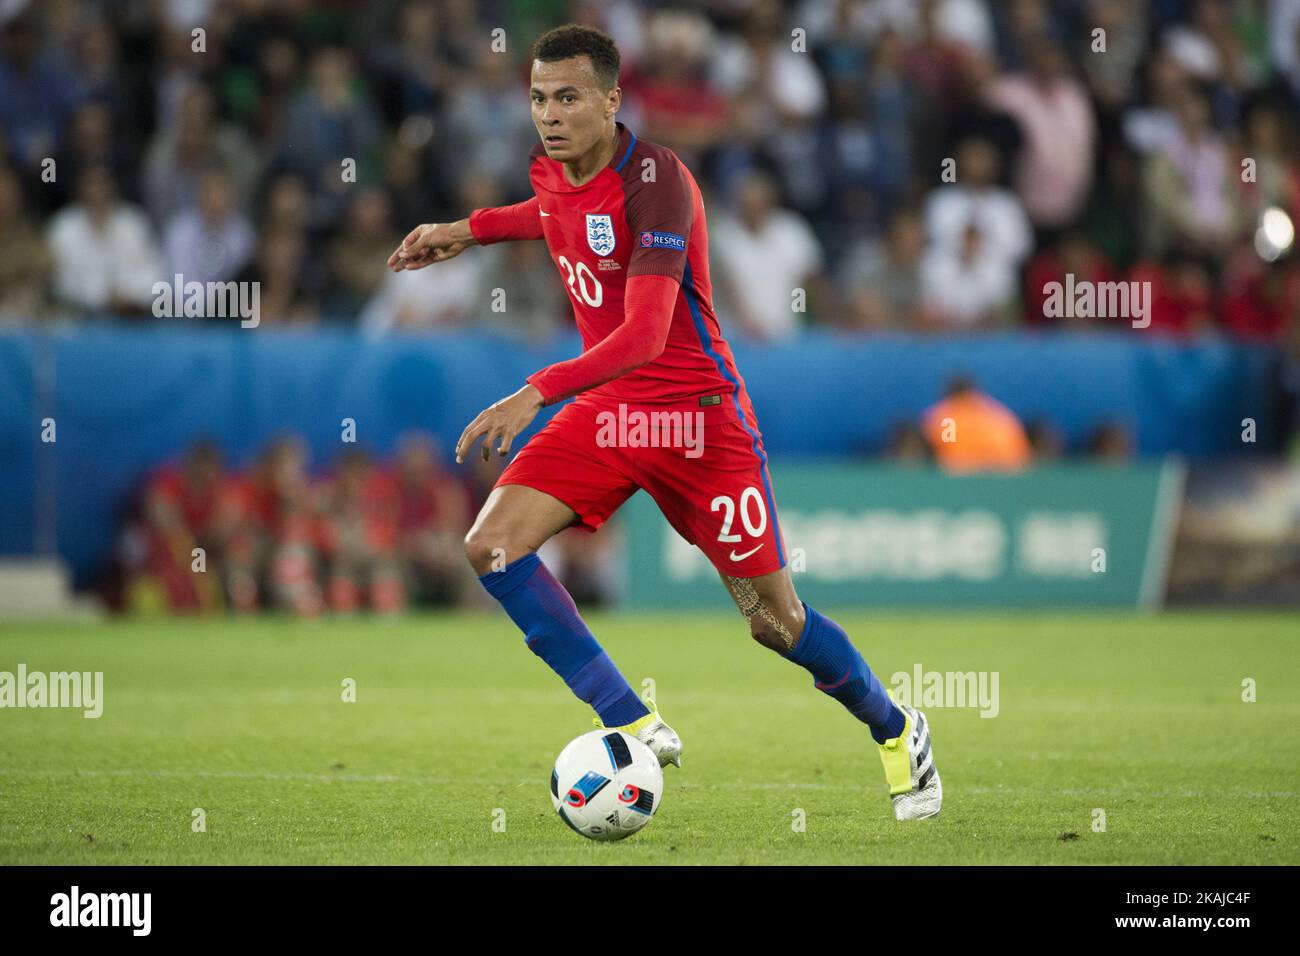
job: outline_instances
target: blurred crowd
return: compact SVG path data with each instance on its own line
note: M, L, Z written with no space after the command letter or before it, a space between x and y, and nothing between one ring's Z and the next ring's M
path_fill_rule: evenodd
M855 332L1059 325L1128 327L1114 318L1048 318L1043 287L1055 280L1146 280L1152 291L1150 335L1213 333L1287 344L1300 308L1300 273L1290 249L1300 211L1300 0L705 0L693 4L599 0L3 0L0 4L0 321L27 322L102 314L152 321L153 283L179 274L187 281L259 280L263 324L355 324L375 332L488 325L536 338L572 321L543 243L505 243L421 272L389 275L385 257L411 226L528 196L526 157L535 138L526 91L529 44L543 29L572 19L608 30L624 52L622 120L642 136L675 148L705 189L718 308L727 334L777 342L812 326ZM504 290L504 312L488 307L496 289Z
M472 455L466 478L446 468L435 438L418 432L403 437L389 461L354 446L322 469L313 469L305 443L290 435L274 440L243 469L227 461L219 444L207 438L195 442L177 460L163 462L146 478L130 505L104 591L109 606L132 614L275 611L300 617L353 613L392 614L414 606L450 605L468 609L485 604L485 594L464 556L462 539L504 465L496 456L486 462ZM544 556L578 601L589 605L617 598L616 530L589 535L574 529L548 541Z

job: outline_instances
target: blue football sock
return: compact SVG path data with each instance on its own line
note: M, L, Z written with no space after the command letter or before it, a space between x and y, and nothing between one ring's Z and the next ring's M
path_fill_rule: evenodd
M805 614L804 630L793 650L782 656L808 670L815 677L815 687L837 700L856 717L869 725L873 739L878 743L900 736L905 726L905 717L889 698L885 689L839 625L803 603Z
M566 683L577 697L592 706L607 727L625 726L650 712L628 684L609 657L600 646L580 616L571 596L533 552L510 563L504 569L481 575L479 580L523 632L528 647L548 664Z

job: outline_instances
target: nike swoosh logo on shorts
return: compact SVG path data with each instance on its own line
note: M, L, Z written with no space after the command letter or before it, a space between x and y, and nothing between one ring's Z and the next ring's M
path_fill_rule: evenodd
M733 548L730 554L730 559L733 561L740 561L754 554L764 546L764 543L745 553L740 555L737 555Z

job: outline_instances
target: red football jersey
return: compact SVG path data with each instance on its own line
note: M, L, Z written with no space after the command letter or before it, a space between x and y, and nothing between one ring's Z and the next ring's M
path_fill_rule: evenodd
M640 275L658 275L680 282L664 349L657 359L582 393L579 400L609 405L625 403L675 410L704 412L706 424L742 419L756 427L745 386L722 334L712 305L706 222L701 194L693 176L669 148L644 141L618 123L618 144L610 164L580 187L568 183L561 163L548 157L539 142L530 153L530 176L536 198L509 208L476 210L470 218L471 230L481 244L508 239L544 238L568 290L585 352L604 339L625 322L624 299L627 279Z

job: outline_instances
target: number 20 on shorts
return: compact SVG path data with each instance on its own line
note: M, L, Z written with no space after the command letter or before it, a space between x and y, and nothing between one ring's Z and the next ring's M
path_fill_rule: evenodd
M752 537L759 537L766 531L767 517L763 496L755 486L749 486L740 494L739 509L733 497L720 495L711 500L710 511L722 511L724 515L720 533L717 540L723 543L736 543L742 541L742 535L730 533L738 510L745 531ZM756 511L756 518L750 513Z

